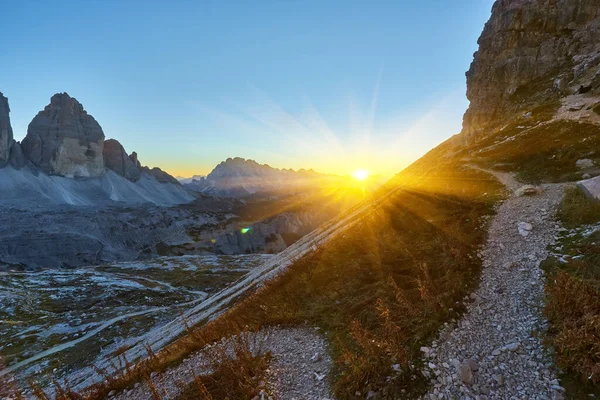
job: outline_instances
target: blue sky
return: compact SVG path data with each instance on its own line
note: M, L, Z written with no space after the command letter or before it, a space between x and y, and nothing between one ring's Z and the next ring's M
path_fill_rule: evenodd
M490 13L493 0L346 1L133 1L17 1L9 0L2 4L0 91L9 98L12 124L17 141L22 139L33 116L47 104L52 94L65 91L77 98L102 126L107 138L117 138L129 152L137 151L142 162L178 175L205 174L226 157L242 156L278 167L309 168L332 173L349 173L358 168L386 174L395 173L429 149L460 130L463 111L467 108L465 77L481 30Z

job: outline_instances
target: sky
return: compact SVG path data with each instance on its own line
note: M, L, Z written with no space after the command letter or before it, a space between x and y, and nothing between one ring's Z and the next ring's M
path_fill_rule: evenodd
M33 117L46 106L54 93L65 92L78 99L102 127L107 138L118 139L128 152L137 151L142 164L160 167L175 176L206 175L215 165L229 157L245 157L280 168L310 168L324 173L347 174L360 168L379 174L392 175L461 129L462 116L467 107L465 74L477 49L477 40L490 14L493 0L335 1L264 0L258 1L107 0L61 1L4 0L2 4L0 46L3 52L0 68L0 90L9 100L15 140L22 140Z

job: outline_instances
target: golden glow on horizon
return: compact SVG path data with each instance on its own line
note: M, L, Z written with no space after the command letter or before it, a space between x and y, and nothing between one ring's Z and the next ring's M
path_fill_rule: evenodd
M359 179L357 180L363 181L368 178L369 174L368 171L367 171L363 169L357 169L353 174L354 178Z

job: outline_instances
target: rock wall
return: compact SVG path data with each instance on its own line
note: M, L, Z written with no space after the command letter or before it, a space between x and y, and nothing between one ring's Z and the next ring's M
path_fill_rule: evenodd
M9 116L10 110L7 97L6 99L0 91L0 168L4 166L8 163L10 155L11 147L14 141L13 138L13 133L11 125Z
M104 174L104 160L103 156L104 134L100 126L93 117L86 112L81 104L66 93L53 95L49 105L35 117L29 125L27 135L22 143L22 149L27 159L46 174L59 175L69 177L96 177Z
M130 156L128 156L123 146L116 139L109 139L104 142L104 146L103 153L105 166L120 175L133 182L137 181L141 175L141 167L135 152Z
M467 96L471 103L464 117L463 133L469 137L478 136L503 124L534 106L556 100L560 97L582 91L600 91L600 3L596 0L497 0L492 9L492 14L478 41L479 47L467 75Z

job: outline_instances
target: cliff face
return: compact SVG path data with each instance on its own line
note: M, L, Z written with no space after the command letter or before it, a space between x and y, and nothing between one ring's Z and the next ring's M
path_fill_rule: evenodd
M37 167L45 173L70 177L93 177L102 175L104 171L103 151L104 139L104 134L98 122L84 110L83 105L65 93L54 95L51 99L51 103L33 119L28 128L27 136L23 140L22 146L25 156Z
M141 177L141 167L136 154L128 155L122 145L116 139L109 139L104 142L104 150L103 148L104 162L106 168L110 169L129 180L135 182Z
M10 153L11 147L13 143L13 132L11 126L9 114L10 110L7 98L0 93L0 167L3 167L9 160Z
M463 133L469 137L478 136L504 124L535 106L556 100L567 95L600 91L600 3L596 0L497 0L493 7L491 18L487 23L479 40L479 50L475 53L473 62L467 74L467 96L471 103L464 117Z

